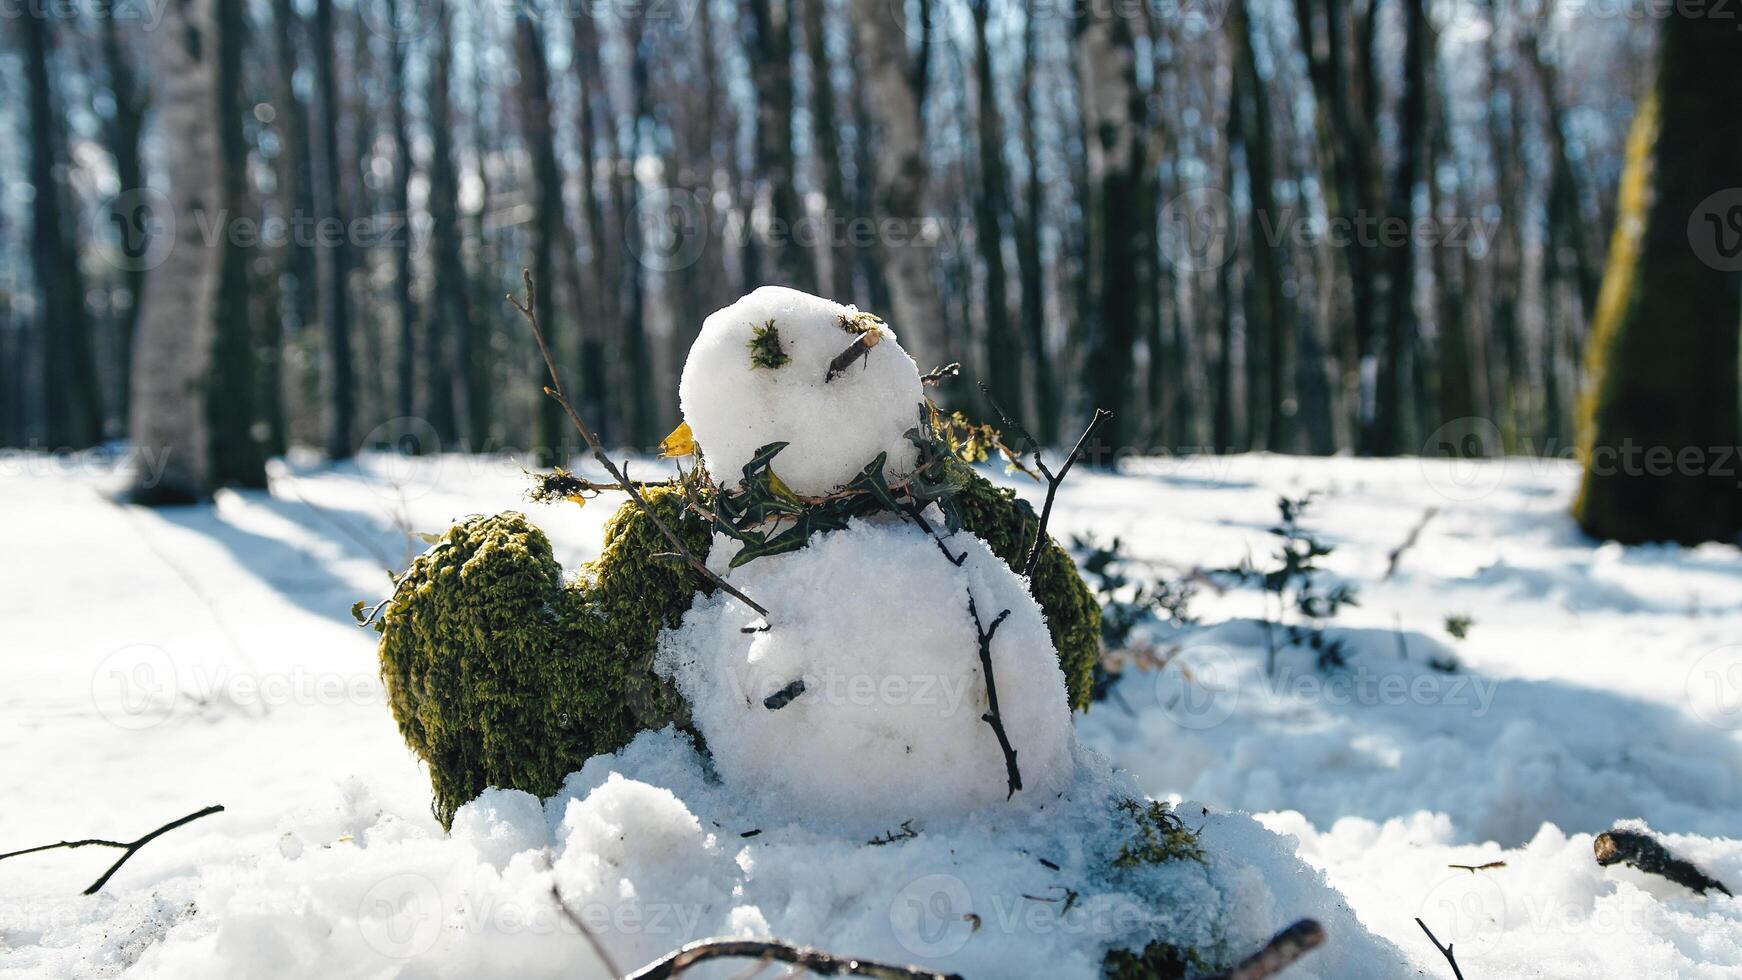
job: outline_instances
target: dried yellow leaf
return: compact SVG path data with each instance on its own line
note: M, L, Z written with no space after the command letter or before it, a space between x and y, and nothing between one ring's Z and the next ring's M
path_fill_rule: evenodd
M586 498L578 494L565 496L565 499L576 504L577 506L584 507L586 503Z
M663 458L671 458L691 456L695 454L698 448L689 425L687 422L681 424L662 441L659 447L659 456Z

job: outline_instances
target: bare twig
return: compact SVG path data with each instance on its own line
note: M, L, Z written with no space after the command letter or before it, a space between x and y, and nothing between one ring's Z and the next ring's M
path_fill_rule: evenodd
M790 945L786 943L720 938L693 942L627 976L624 980L666 980L701 962L718 959L745 958L784 962L822 976L863 976L892 980L962 980L961 976L836 956L817 949Z
M100 846L121 849L125 852L105 873L84 891L83 895L92 895L101 889L121 867L146 845L160 836L201 818L224 811L223 805L214 805L166 824L138 839L130 842L123 842L99 839L90 839L62 842L29 848L0 855L0 860L60 848L74 849L90 846Z
M1325 931L1315 919L1302 919L1287 927L1270 940L1261 950L1244 960L1231 970L1217 976L1212 980L1262 980L1276 975L1291 966L1309 952L1323 944L1326 938Z
M564 899L557 885L553 883L551 890L552 896L565 918L577 928L588 942L596 955L609 972L610 976L614 978L622 976L622 972L597 935L573 912Z
M1455 958L1452 944L1442 945L1420 917L1415 919L1418 925L1434 945L1448 961L1456 980L1464 980L1463 976Z
M1005 759L1008 785L1007 800L1023 787L1017 761L1017 752L1012 746L1005 729L999 707L991 658L991 644L998 627L1012 614L1010 609L1003 610L992 622L989 628L983 625L971 590L968 592L968 607L977 632L979 655L986 683L988 710L981 718L992 728Z
M1689 862L1676 856L1650 835L1627 830L1613 830L1599 835L1594 839L1593 847L1597 863L1605 867L1618 863L1624 863L1645 873L1658 875L1703 895L1708 890L1716 890L1727 896L1732 895L1730 889Z
M1014 429L1031 445L1036 469L1042 474L1048 485L1036 535L1024 563L1024 574L1030 584L1030 592L1038 598L1040 583L1035 582L1035 576L1048 539L1047 530L1057 491L1096 431L1112 417L1112 412L1097 408L1088 425L1056 474L1046 463L1043 457L1041 444L1017 421L1002 409L984 383L981 387L991 406L1006 426Z
M937 386L944 380L958 377L961 372L961 364L954 362L935 368L932 372L921 376L922 386Z
M1506 861L1494 861L1479 865L1447 864L1448 868L1459 870L1465 870L1473 874L1482 871L1494 870L1507 867Z
M1408 534L1404 541L1389 553L1387 568L1381 580L1388 581L1395 575L1405 554L1416 545L1423 530L1439 512L1439 507L1429 507Z
M523 269L522 275L526 298L524 304L510 293L507 300L529 323L551 379L551 385L543 389L545 393L556 400L589 447L593 456L609 473L689 565L701 575L766 618L769 614L768 610L707 568L657 514L642 495L640 490L608 456L594 433L581 418L565 395L558 370L535 312L536 285L530 271Z
M870 352L881 340L883 335L878 331L873 329L861 334L844 350L832 359L827 369L824 380L826 384L831 382L855 362L868 356Z

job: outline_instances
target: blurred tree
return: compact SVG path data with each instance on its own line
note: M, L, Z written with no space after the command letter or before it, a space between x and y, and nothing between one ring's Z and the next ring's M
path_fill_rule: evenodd
M1742 531L1742 492L1737 491L1734 454L1742 443L1737 357L1742 337L1742 197L1736 186L1742 142L1742 33L1726 20L1705 17L1703 10L1683 6L1662 21L1657 73L1636 114L1618 206L1619 215L1586 359L1592 385L1583 404L1580 451L1586 470L1573 513L1587 534L1629 543L1652 541L1734 541Z
M218 2L211 45L216 57L216 75L205 97L217 133L218 179L214 192L220 240L207 246L217 252L218 278L212 335L214 348L205 398L211 447L209 480L215 485L266 487L264 446L258 436L257 389L263 373L258 368L261 336L253 319L249 263L258 243L243 240L235 225L251 212L247 177L248 147L244 124L242 60L248 48L244 9L238 4Z
M323 377L326 405L326 452L331 459L340 460L354 456L355 393L349 289L350 269L350 231L342 203L343 193L341 172L339 100L333 49L336 31L332 0L316 0L311 40L318 111L316 170L314 198L319 227L317 253L322 262L323 330L322 341Z
M985 329L984 340L987 385L994 399L1015 418L1029 419L1022 381L1023 338L1012 329L1009 312L1002 220L1011 209L1007 174L1003 158L1004 142L996 93L988 31L990 0L969 0L974 34L974 84L976 95L978 178L974 204L975 238L986 286L983 309Z
M221 253L202 239L201 226L222 206L218 135L213 120L218 70L216 7L223 0L196 0L166 7L160 29L151 33L152 60L157 89L161 94L158 123L163 133L163 166L175 219L173 243L145 283L133 367L130 437L137 453L129 496L138 503L180 504L206 500L214 486L205 392L212 360Z
M894 233L879 236L890 297L889 318L923 372L942 363L948 349L942 300L932 275L936 249L925 237L927 167L924 154L923 99L929 46L922 41L917 59L908 53L905 6L880 0L853 0L852 9L863 58L867 113L878 129L875 139L873 210L879 226ZM920 34L929 37L929 27L922 19Z
M564 362L572 324L558 322L555 300L555 253L562 241L561 223L564 213L561 170L556 158L550 106L548 67L544 50L543 32L524 8L515 15L515 48L519 74L522 133L531 166L528 264L537 286L534 310L560 364ZM555 398L540 398L535 437L535 456L540 467L557 465L566 454L568 424ZM531 343L522 344L526 356L537 360L541 357Z
M114 101L113 111L106 121L105 138L112 158L118 185L122 192L143 189L146 184L141 148L148 98L145 83L135 68L133 56L120 34L114 15L101 17L101 44L110 93ZM132 346L146 271L141 264L132 264L122 271L126 296L116 313L117 324L114 363L118 380L116 410L124 427L128 410Z
M37 289L34 320L42 359L43 433L48 449L82 448L97 444L103 437L103 417L89 314L85 304L85 284L67 210L72 204L67 185L69 160L62 117L55 107L50 64L54 43L49 28L59 22L49 16L32 14L14 18L23 33L25 80L30 123L28 178L33 191L31 255Z

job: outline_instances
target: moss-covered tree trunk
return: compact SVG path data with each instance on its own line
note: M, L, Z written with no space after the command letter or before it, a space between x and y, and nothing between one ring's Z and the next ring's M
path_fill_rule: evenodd
M1586 473L1573 511L1582 528L1594 536L1626 542L1734 540L1742 529L1742 497L1734 455L1739 441L1738 345L1742 327L1742 287L1736 226L1742 212L1742 100L1742 35L1727 21L1677 16L1664 21L1656 78L1637 112L1620 193L1617 226L1586 357L1591 384L1581 408L1580 447Z

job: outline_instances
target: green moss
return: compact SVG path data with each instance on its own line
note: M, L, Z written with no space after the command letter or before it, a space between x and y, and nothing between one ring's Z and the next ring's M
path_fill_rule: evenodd
M651 521L629 502L606 523L603 553L566 586L547 537L518 513L470 518L453 527L428 551L414 560L381 620L381 671L401 733L431 772L435 815L446 827L458 807L492 785L549 796L590 757L617 750L641 731L688 723L684 703L651 669L658 631L676 625L707 581L665 554L672 550ZM1042 604L1075 708L1087 704L1099 630L1099 608L1066 552L1050 543L1040 566ZM1038 521L1028 505L975 474L961 497L964 524L1014 568L1020 566ZM659 487L645 492L650 504L698 556L705 556L712 540L707 523L685 508L679 490Z
M777 369L787 364L791 360L781 347L778 330L772 318L762 325L753 327L752 337L747 344L749 350L752 366L758 368Z
M1101 609L1091 589L1082 579L1071 556L1054 541L1049 541L1036 568L1036 590L1066 680L1069 700L1073 710L1087 710L1091 700L1094 667L1099 657ZM956 499L965 527L987 542L993 552L1020 573L1040 522L1033 508L1009 490L999 488L975 473Z
M670 549L650 520L629 504L606 524L603 554L566 587L546 536L517 513L471 518L451 528L429 551L415 559L382 619L381 670L400 732L430 770L436 816L446 827L458 806L492 785L549 796L592 755L615 751L640 731L686 719L681 699L651 671L657 630L676 623L704 583L688 567L652 556ZM705 552L709 532L702 521L685 511L677 491L648 490L649 502L692 548Z
M1205 858L1195 833L1185 827L1168 804L1156 801L1141 802L1127 798L1118 804L1119 810L1130 817L1135 826L1133 837L1123 845L1113 860L1113 867L1120 869L1130 869L1140 866L1187 859L1201 862Z

